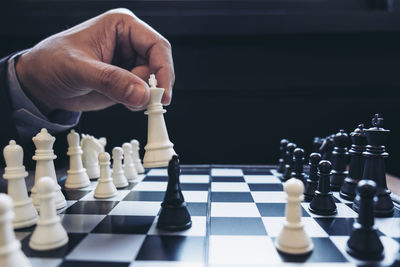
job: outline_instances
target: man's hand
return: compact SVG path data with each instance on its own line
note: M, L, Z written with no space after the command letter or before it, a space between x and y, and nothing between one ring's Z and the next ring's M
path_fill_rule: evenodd
M84 111L102 109L120 102L132 110L143 110L149 99L149 88L146 82L151 72L156 75L159 87L166 88L161 102L165 105L170 104L174 79L174 70L170 44L167 40L127 9L115 9L87 21L72 28L52 36L42 41L20 57L16 64L17 75L24 90L36 105L45 113L58 109L73 111Z

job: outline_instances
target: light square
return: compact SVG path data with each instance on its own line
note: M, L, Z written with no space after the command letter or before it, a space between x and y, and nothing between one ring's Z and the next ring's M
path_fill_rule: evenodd
M147 176L168 176L168 170L166 168L162 168L160 169L151 169L147 174Z
M209 175L180 175L180 182L183 183L209 183L210 177L209 179Z
M166 191L167 186L167 182L141 182L132 189L132 191Z
M92 191L86 195L80 200L85 201L96 201L100 200L105 201L119 201L123 200L130 191L128 190L117 190L117 195L113 197L108 198L104 198L100 199L94 197L94 191Z
M114 209L108 214L113 215L127 215L148 216L156 216L158 213L161 207L161 202L151 201L123 201L118 203Z
M243 172L242 169L238 169L220 168L213 168L211 171L211 175L214 176L221 176L238 177L243 176Z
M202 202L206 203L208 200L208 191L182 191L182 193L186 202Z
M211 185L211 191L214 192L250 192L250 188L249 187L246 183L234 182L213 182Z
M287 202L286 199L287 196L285 192L279 191L267 191L269 192L261 191L252 191L251 193L255 202L258 203L285 203Z
M247 183L254 184L280 184L281 182L276 176L270 175L244 175L244 178Z
M273 237L277 237L282 229L285 218L281 217L263 217L262 219L266 230L269 236ZM303 216L302 221L304 224L304 228L307 234L311 237L327 237L329 236L319 225L313 218L309 217L304 217Z

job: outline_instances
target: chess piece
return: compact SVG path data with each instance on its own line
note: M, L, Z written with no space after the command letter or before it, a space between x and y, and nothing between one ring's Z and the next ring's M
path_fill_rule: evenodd
M148 137L147 144L145 147L145 153L143 162L145 168L161 167L168 166L170 160L172 156L176 154L173 148L173 144L170 142L163 114L167 111L162 107L161 100L164 92L164 88L157 88L157 81L154 74L151 74L149 79L150 91L150 100L145 113L148 117Z
M55 192L55 196L56 208L59 209L65 208L67 204L64 196L61 191L61 188L58 184L53 160L58 157L53 153L53 145L55 141L55 137L51 136L47 131L47 129L43 128L40 133L39 133L34 137L32 139L36 147L35 154L32 159L36 161L35 178L34 186L32 187L30 196L32 199L35 207L38 211L40 209L40 205L39 200L37 197L37 184L41 177L48 176L52 178L56 186Z
M129 185L126 177L125 176L124 171L122 167L123 151L121 147L116 147L112 150L113 166L113 170L112 174L113 182L117 189L118 188L123 188Z
M374 197L377 191L375 182L371 180L361 180L358 185L358 193L360 197L359 216L357 220L353 225L353 229L347 244L346 251L355 258L362 260L379 260L383 259L384 253L384 249L377 232L377 230L374 226L374 216L373 212L374 208Z
M303 182L304 185L306 182L306 176L303 170L305 160L304 157L305 153L303 149L301 148L296 148L293 153L293 168L292 177L298 179Z
M315 192L315 194L309 205L309 210L314 213L320 215L333 215L337 213L337 210L333 195L329 188L329 179L332 168L331 162L325 160L320 161L318 166L319 172L318 171L319 179L318 188Z
M320 151L320 149L324 140L324 138L318 137L314 137L313 142L313 152L315 153L319 153Z
M320 153L322 156L322 160L326 160L330 161L334 147L334 143L333 139L335 135L334 134L329 136L324 139L320 148Z
M138 176L135 165L133 164L132 155L132 147L130 143L125 143L122 145L124 160L124 166L123 164L124 173L129 182L134 182L138 180Z
M110 174L110 157L109 153L105 152L100 152L98 158L99 163L100 167L100 176L98 180L98 183L94 192L94 197L97 198L108 198L113 197L117 194L117 190L114 184Z
M106 137L101 137L97 139L100 144L101 144L103 148L101 152L105 152L105 148L107 144L107 140Z
M135 166L137 173L140 174L144 173L145 171L141 161L139 153L140 149L140 145L138 141L139 140L134 139L130 141L132 148L132 160Z
M104 152L104 145L103 147L104 138L102 142L92 136L88 135L82 134L81 145L81 147L83 151L82 157L83 167L85 168L88 175L90 179L98 179L100 174L100 168L98 162L98 156L100 152Z
M309 176L307 180L306 187L306 189L304 194L305 198L305 201L310 202L314 196L315 194L315 190L317 189L319 177L318 176L318 165L321 160L321 154L317 153L313 153L310 155L309 162L310 167Z
M280 251L287 254L300 255L307 254L311 252L313 248L313 244L310 238L304 230L304 225L301 219L301 202L303 198L304 186L302 182L298 179L293 178L284 183L284 189L287 195L287 202L285 212L285 220L283 223L283 227L277 238L275 242L276 248Z
M330 187L332 191L339 191L343 183L345 178L348 174L348 171L346 170L348 157L347 144L348 146L348 136L344 130L340 130L334 137L334 149L331 156L332 170L330 180Z
M61 218L57 215L55 205L55 195L56 185L51 177L41 177L38 183L38 197L40 200L40 216L35 229L30 239L29 245L31 249L42 251L55 249L63 246L68 243L68 237L67 233L61 223Z
M38 218L38 214L35 208L34 208L32 199L28 197L27 190L24 178L28 176L28 175L23 164L23 150L21 146L17 145L15 141L11 140L8 145L4 148L3 153L6 164L3 177L4 179L8 180L8 194L13 199L14 209L14 218L13 223L14 229L19 229L35 225Z
M0 267L32 267L27 257L23 253L21 249L21 244L17 239L13 230L12 222L14 218L13 207L13 203L12 198L5 194L0 193Z
M364 164L364 160L362 154L365 150L365 147L367 143L366 137L364 131L364 125L360 124L350 135L351 136L352 144L350 151L349 149L350 157L350 166L348 176L345 178L344 183L341 188L340 195L343 198L348 200L353 201L356 195L356 191L357 185L359 181L362 177Z
M161 205L161 209L157 225L157 227L164 230L173 231L177 231L184 230L190 228L192 224L191 217L187 208L187 205L184 199L181 189L179 178L180 172L179 159L177 155L174 155L169 163L168 170L168 183L166 193L162 204Z
M90 180L85 168L83 168L82 157L83 152L80 146L80 139L79 135L74 131L76 130L71 130L67 136L67 140L69 145L67 153L69 157L70 161L70 168L67 172L67 176L65 184L65 187L69 189L73 189L86 187L90 184Z
M386 180L385 159L390 155L386 152L385 143L390 131L383 128L383 118L381 118L379 114L376 114L372 121L372 127L364 130L367 140L366 150L363 154L365 160L363 174L363 179L373 180L377 186L377 201L374 206L375 216L380 217L391 217L394 213L394 205L390 196L391 192L387 187ZM353 205L353 209L358 212L361 198L357 195L354 200Z
M297 145L293 143L289 143L286 148L286 163L284 172L282 175L282 180L285 181L289 180L292 176L293 168L294 168L293 161L293 155L294 151L297 147Z
M287 144L290 142L286 139L282 139L280 142L280 151L281 157L279 158L279 162L277 171L280 173L283 173L285 169L285 157Z

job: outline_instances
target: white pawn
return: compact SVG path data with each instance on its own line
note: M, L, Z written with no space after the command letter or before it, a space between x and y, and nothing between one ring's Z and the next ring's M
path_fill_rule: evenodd
M80 139L79 135L74 131L76 130L71 130L67 137L68 142L69 146L68 149L67 154L70 160L70 168L67 172L67 176L65 186L67 188L73 189L86 187L90 184L90 180L85 168L83 168L82 160L82 156L83 152L80 146Z
M130 143L124 143L122 146L122 147L124 154L124 164L123 166L125 175L128 180L129 181L133 182L137 180L138 179L138 175L134 163L133 165L132 156L132 147Z
M31 190L31 197L33 201L35 207L38 211L40 208L39 200L37 196L37 183L41 177L48 176L52 178L56 186L55 200L57 209L61 209L67 206L66 200L64 196L61 191L61 188L58 184L53 160L58 157L53 153L53 145L55 141L55 137L51 136L47 131L47 129L43 128L40 133L39 133L34 137L32 139L36 147L35 154L32 159L36 161L35 176L35 181L34 185Z
M27 190L24 178L28 176L28 175L23 164L23 150L21 146L17 145L15 141L11 140L8 145L4 148L3 153L5 161L7 166L4 171L4 179L8 180L8 194L13 199L14 207L14 213L15 215L13 223L14 228L18 229L31 226L35 224L38 218L38 214L33 204L32 199L28 197Z
M94 197L97 198L109 198L114 196L117 194L117 190L110 175L110 157L109 153L105 152L100 152L98 158L99 163L100 167L100 176L98 180L98 183L94 192Z
M31 249L42 251L55 249L64 246L68 241L68 237L67 233L61 223L61 219L57 214L55 204L55 191L56 185L51 177L41 177L38 183L38 190L40 202L40 216L35 229L30 239L29 245Z
M137 173L140 174L144 173L144 169L140 157L139 153L140 147L138 140L134 139L130 141L132 148L132 157L133 163L135 166Z
M287 202L285 210L285 220L283 224L283 228L277 238L275 244L278 250L284 253L296 255L306 254L312 251L313 247L313 244L311 240L304 230L304 225L301 219L301 202L303 198L304 186L302 181L298 179L290 178L284 185L284 189L287 194Z
M13 218L14 216L12 199L8 195L0 193L0 267L32 267L28 259L21 250L21 246L20 242L16 239L12 224Z
M112 176L114 184L117 188L122 188L128 186L128 182L126 177L125 176L124 171L122 166L123 152L122 148L120 147L116 147L112 150L113 166Z

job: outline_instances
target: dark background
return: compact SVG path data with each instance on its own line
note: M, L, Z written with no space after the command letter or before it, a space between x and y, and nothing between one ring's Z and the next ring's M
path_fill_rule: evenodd
M1 5L0 44L0 56L4 56L16 50L30 47L47 36L65 29L114 7L127 7L166 37L172 44L176 75L173 102L167 109L165 116L170 138L183 163L193 163L272 164L277 162L279 141L283 136L295 142L309 153L314 136L326 136L343 128L348 132L354 130L360 122L369 126L374 113L382 113L385 119L385 128L392 130L387 146L390 156L387 162L387 171L400 175L400 33L400 22L399 1L331 0L201 1L197 0L185 1L74 1L58 0L49 1L31 0L3 1ZM132 138L137 138L143 147L146 143L147 119L143 112L133 113L119 105L103 111L87 113L82 117L82 131L99 137L104 136L108 138L108 150Z

